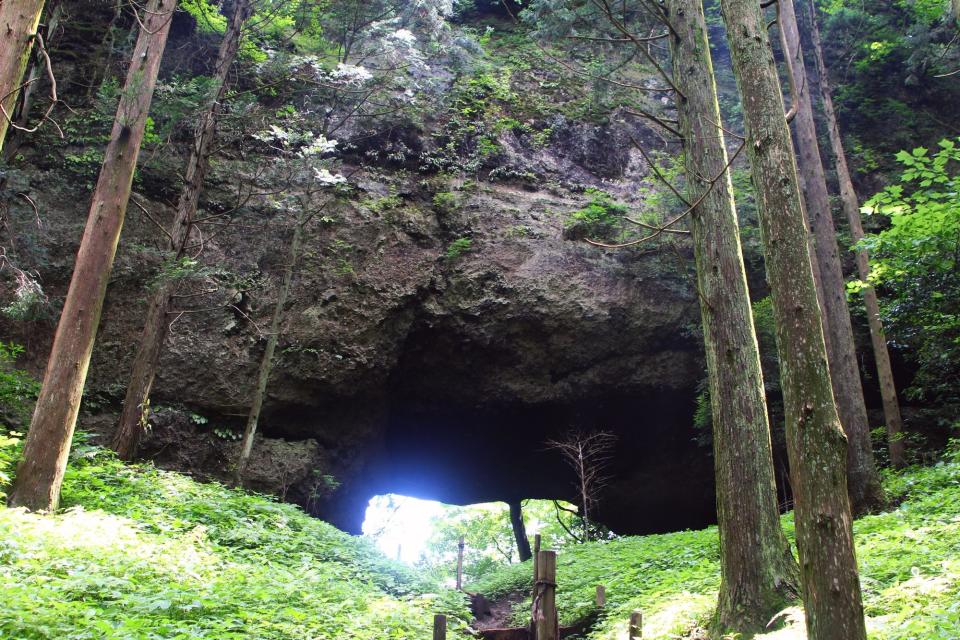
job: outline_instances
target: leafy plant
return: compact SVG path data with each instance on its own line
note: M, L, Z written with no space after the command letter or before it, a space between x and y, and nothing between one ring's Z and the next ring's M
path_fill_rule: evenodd
M890 185L867 202L864 212L872 216L882 216L890 224L887 228L866 238L863 242L873 258L870 283L881 288L882 311L898 344L919 367L908 395L955 407L960 406L960 393L954 383L960 373L960 229L960 149L954 140L942 140L935 152L923 147L899 152L896 157L903 168L898 184Z
M448 260L452 261L461 257L472 249L472 241L470 238L462 237L453 241L447 248L444 257Z
M891 512L864 517L853 524L871 636L874 640L950 640L960 636L960 613L956 606L960 593L960 466L949 453L946 460L932 467L916 467L904 472L886 472L885 485L888 495L901 502L899 508ZM717 529L711 526L705 530L633 537L563 547L558 554L557 599L562 624L571 624L595 613L594 596L596 584L606 586L607 604L585 637L598 640L622 637L625 623L635 608L644 612L644 637L659 640L688 636L692 628L705 627L712 615L719 586L719 554ZM467 587L494 599L516 592L530 592L532 569L529 562L501 567ZM803 623L794 619L789 628L757 636L757 640L804 637ZM529 617L530 597L516 605L514 623L521 624ZM793 538L792 513L782 519L788 537Z
M584 207L566 214L564 224L569 236L584 237L597 239L608 238L622 229L623 222L622 218L629 213L629 209L626 205L616 202L609 193L595 188L587 188L586 193L590 198L590 202Z
M384 558L368 541L350 536L302 512L299 508L216 484L200 484L181 474L161 471L149 465L125 466L109 452L81 441L74 448L63 491L64 512L51 516L0 508L0 636L19 640L106 638L189 638L193 640L260 638L299 640L303 638L430 638L434 612L448 614L450 637L464 638L468 615L463 594L442 589L414 570Z

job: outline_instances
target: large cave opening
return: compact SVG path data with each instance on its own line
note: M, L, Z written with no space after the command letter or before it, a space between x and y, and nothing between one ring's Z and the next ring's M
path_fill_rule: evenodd
M710 452L695 443L696 434L690 423L694 397L688 392L653 388L627 396L617 393L549 403L483 406L453 403L447 398L406 395L392 397L380 448L368 461L361 481L342 497L345 520L338 524L359 532L369 500L377 495L397 494L456 505L536 499L576 501L576 476L557 451L548 448L548 440L561 438L571 429L611 431L617 438L608 472L609 480L602 491L596 518L617 533L632 534L661 532L706 525L715 518Z

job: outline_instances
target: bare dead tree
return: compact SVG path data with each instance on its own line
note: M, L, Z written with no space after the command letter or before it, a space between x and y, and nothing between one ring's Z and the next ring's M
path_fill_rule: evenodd
M560 440L548 440L546 444L548 448L559 452L565 461L574 471L577 477L576 485L580 509L579 515L584 530L584 540L589 540L593 538L590 516L599 500L602 490L609 481L608 470L617 436L609 431L589 431L571 430Z

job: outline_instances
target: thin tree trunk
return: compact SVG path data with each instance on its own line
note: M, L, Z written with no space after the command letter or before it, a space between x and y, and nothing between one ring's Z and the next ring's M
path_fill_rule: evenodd
M33 510L55 510L57 505L86 375L102 309L105 294L130 194L132 181L160 63L177 0L152 0L143 15L144 26L136 44L89 214L43 382L9 501L12 506L23 506Z
M593 539L590 523L589 510L589 505L591 497L588 482L588 469L586 468L585 459L584 446L582 442L577 442L577 467L580 484L580 489L582 505L582 517L581 519L584 531L584 541L589 541Z
M822 288L820 299L834 396L841 423L848 440L848 488L854 513L859 514L879 508L884 501L879 475L874 459L869 424L854 344L852 325L846 298L846 288L813 114L810 86L806 72L793 0L780 0L779 15L784 37L784 56L789 56L797 95L793 97L798 108L794 122L795 142L798 153L797 159L806 209L815 239L815 259L819 265Z
M523 562L532 558L532 554L529 540L527 536L523 519L522 508L522 504L519 500L509 501L510 519L516 543L520 562Z
M283 278L272 318L266 347L261 362L257 379L257 385L252 399L251 406L242 440L241 448L234 474L234 483L240 485L250 457L261 411L265 397L271 371L273 367L275 350L279 339L285 307L302 244L303 227L306 223L306 218L302 217L295 222L290 249L289 260L285 268Z
M22 98L16 110L15 120L18 127L27 128L30 112L33 102L33 97L40 84L40 79L45 67L45 62L37 55L30 67L30 71L21 94ZM58 28L63 9L62 1L54 3L47 3L46 8L49 16L46 22L44 42L49 49ZM4 156L8 162L14 158L23 141L23 132L15 132L7 138Z
M713 634L717 637L729 632L750 633L760 631L785 602L799 591L798 569L780 525L770 434L759 353L754 327L726 150L703 8L701 0L671 0L668 5L672 29L673 78L685 97L677 99L690 203L699 201L701 194L708 193L691 212L692 228L713 420L713 434L722 579Z
M860 206L849 170L832 99L832 90L823 55L815 5L810 1L810 29L818 70L820 90L838 177L842 205L848 220L853 242L858 244L864 237L860 214ZM876 292L871 285L862 289L878 374L887 430L890 461L895 468L902 468L905 464L904 445L901 439L902 421L890 359ZM856 262L860 279L867 283L870 270L868 251L859 248L856 252Z
M786 122L780 84L760 4L754 0L720 0L736 78L741 95L752 174L755 185L768 279L770 284L782 378L787 441L795 503L795 517L808 638L812 640L865 640L866 633L852 532L850 506L846 483L846 440L835 407L807 237L790 131Z
M214 80L215 93L200 121L187 164L184 183L170 234L174 259L183 257L191 233L216 133L216 126L222 103L228 86L227 77L239 46L243 26L252 13L252 1L244 0L235 6L235 12L219 49ZM130 460L136 456L144 433L149 405L149 397L161 353L169 328L168 315L177 284L169 281L161 283L151 295L146 318L125 397L120 421L111 445L121 459Z
M28 61L44 4L43 0L0 0L0 109L0 151L3 145L15 107L21 83Z

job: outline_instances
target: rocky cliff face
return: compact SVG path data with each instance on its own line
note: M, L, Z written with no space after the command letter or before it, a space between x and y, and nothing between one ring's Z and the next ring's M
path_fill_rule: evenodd
M394 491L458 503L519 498L570 498L573 481L557 455L543 445L572 428L614 430L619 438L600 519L619 532L643 532L698 525L713 517L712 474L707 453L694 444L692 425L696 382L703 374L689 255L683 244L614 251L588 246L565 235L565 215L585 204L584 187L599 187L639 206L637 187L650 183L646 162L631 150L630 136L653 140L651 132L636 124L586 124L560 118L552 122L550 140L541 145L508 128L498 133L499 165L511 168L504 180L488 169L467 178L420 174L402 166L360 164L364 149L357 149L344 169L358 188L312 225L287 307L287 317L247 483L255 489L278 493L345 528L357 531L369 496ZM193 253L209 270L195 276L201 284L179 301L153 394L152 430L144 454L161 465L212 478L226 478L236 450L287 251L291 221L270 208L268 197L259 195L242 202L227 227L209 229ZM3 320L3 335L26 344L33 368L41 370L86 213L89 189L62 161L28 145L3 176L8 228L23 265L35 269L53 304L45 319ZM112 431L144 314L144 292L158 273L162 237L141 209L131 205L90 373L82 426L103 435ZM282 171L278 158L227 150L216 162L201 205L207 214L229 210L246 183L270 181L270 171ZM172 154L141 169L138 202L157 220L169 220L179 156ZM428 124L394 133L411 147L431 145Z

